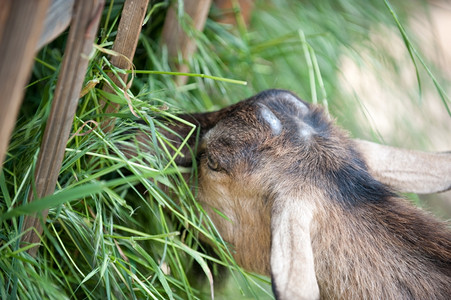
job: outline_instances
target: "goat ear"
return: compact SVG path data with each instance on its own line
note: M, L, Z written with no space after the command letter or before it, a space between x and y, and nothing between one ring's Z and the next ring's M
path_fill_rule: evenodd
M403 149L378 144L362 140L355 140L359 151L362 153L371 174L378 180L392 187L401 192L410 192L422 194L441 192L446 191L451 189L451 153L432 153Z
M319 299L319 289L316 278L314 267L314 260L310 234L310 225L312 220L313 210L308 207L302 207L303 199L297 199L294 202L293 199L278 202L277 199L273 206L271 216L271 254L270 258L272 283L273 291L277 299Z

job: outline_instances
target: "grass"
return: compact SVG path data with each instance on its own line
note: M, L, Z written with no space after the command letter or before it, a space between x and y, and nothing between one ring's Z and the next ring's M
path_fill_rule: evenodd
M448 104L450 100L440 85L442 78L433 76L434 69L414 47L415 39L402 24L411 8L402 2L348 1L303 1L273 0L257 2L251 26L234 28L222 25L209 18L203 34L186 27L196 38L198 50L189 61L191 74L179 74L170 67L166 49L159 44L159 37L167 6L166 2L153 2L148 11L134 62L136 69L128 101L117 86L113 86L116 94L107 95L100 89L103 84L112 83L107 74L111 67L108 59L123 1L111 1L106 4L96 48L90 60L84 89L78 107L71 136L67 148L55 193L27 205L27 197L34 182L33 175L41 138L52 100L63 52L66 33L39 52L4 166L0 174L0 298L5 299L67 299L72 298L95 299L209 299L213 291L217 298L271 298L269 279L245 272L234 262L230 250L196 200L192 181L185 182L187 171L195 178L195 168L188 170L176 166L167 148L172 146L161 133L168 120L177 118L176 113L213 110L238 101L264 89L275 87L293 90L303 98L328 106L331 114L358 136L360 126L351 117L359 108L340 87L340 59L344 54L363 64L358 47L369 49L373 63L394 66L392 71L396 73L396 60L389 54L376 51L368 34L376 25L384 24L393 30L400 30L412 60L420 61L415 65L420 83L432 78L433 84L438 87L443 103ZM27 247L19 243L24 215L44 210L49 209L37 257L28 256ZM102 96L121 105L113 132L104 133L97 125L106 117L99 103ZM124 145L135 146L135 131L149 132L150 151L140 151L130 160L124 152ZM187 85L175 86L174 76L190 75ZM210 241L208 247L198 239L201 235ZM343 107L353 108L345 113Z

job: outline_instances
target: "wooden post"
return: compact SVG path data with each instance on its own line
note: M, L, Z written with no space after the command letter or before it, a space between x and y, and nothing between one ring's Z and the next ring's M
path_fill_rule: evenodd
M195 40L187 35L183 30L179 23L177 16L177 2L175 2L169 9L166 16L164 27L163 26L162 39L163 43L167 45L169 57L173 59L174 66L178 72L188 72L189 68L186 62L193 54L196 50ZM195 30L202 31L205 25L211 4L211 0L200 1L196 0L184 0L184 7L185 13L191 17ZM179 86L185 84L187 80L187 76L176 76L176 82ZM177 60L180 54L182 61Z
M122 12L115 41L113 45L113 51L117 52L121 56L113 56L110 58L112 65L121 69L130 70L132 66L131 63L133 59L137 45L143 22L147 9L149 0L126 0ZM107 103L104 99L102 104L106 106L105 111L107 113L112 113L117 112L120 106L114 103ZM108 118L102 125L102 129L105 131L110 131L114 126L113 124L114 118ZM113 75L109 76L116 85L121 86L119 79ZM111 87L105 84L103 90L109 93L115 92L111 88ZM124 83L127 83L127 74L119 74L119 76Z
M236 9L239 9L240 16L238 16L242 18L243 25L247 26L249 25L252 12L254 5L254 0L214 0L214 2L217 7L221 12L221 13L218 17L217 21L223 23L228 24L237 25L237 20Z
M38 40L42 30L46 12L49 4L49 0L1 0L0 3L0 169L3 164L10 138L13 130L24 92L24 87L29 79Z
M74 6L73 15L67 43L50 113L45 130L37 163L35 175L36 188L29 196L29 201L34 201L34 193L39 198L52 194L54 191L64 155L66 145L71 129L78 101L88 64L88 60L101 16L104 0L76 0ZM26 217L23 226L24 231L31 227L35 228L39 235L32 231L28 231L21 241L25 243L36 243L40 240L39 236L43 231L41 221L45 221L48 211L44 211L40 214ZM38 247L34 247L29 250L30 255L36 255Z

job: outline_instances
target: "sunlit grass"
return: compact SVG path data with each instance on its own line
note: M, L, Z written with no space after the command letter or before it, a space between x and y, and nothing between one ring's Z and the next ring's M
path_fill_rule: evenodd
M27 198L34 181L33 176L41 138L50 107L62 58L65 35L42 50L37 56L32 77L0 177L0 298L39 299L67 299L72 298L95 299L209 299L213 290L219 298L271 298L269 278L247 273L235 264L231 251L196 200L195 181L186 182L183 175L190 172L195 179L196 169L181 168L173 162L178 152L161 132L167 129L166 123L177 118L177 113L212 110L236 102L266 88L284 88L292 90L307 100L328 106L332 115L343 116L342 108L347 98L338 85L339 61L343 54L359 59L355 45L372 47L367 35L372 25L382 23L397 29L403 21L403 15L398 12L395 23L385 4L365 1L299 1L275 0L257 2L251 26L247 29L242 23L238 30L209 19L204 33L195 33L198 49L189 62L191 74L179 73L170 66L166 49L158 43L167 2L160 2L149 7L134 63L133 85L124 97L124 85L117 86L107 75L124 72L111 66L108 56L116 31L123 0L107 2L101 26L101 33L89 65L72 132L69 140L55 193L27 205ZM37 257L31 257L26 251L31 245L20 244L24 216L49 208ZM120 105L120 111L106 116L101 107L101 98ZM114 131L104 132L99 125L104 118L115 117ZM149 136L149 143L138 149L137 131ZM187 85L177 86L173 76L190 75ZM106 83L113 88L114 94L103 93L102 88ZM226 285L221 284L223 271L230 275ZM129 157L124 149L137 149L134 157ZM209 247L200 241L200 235L209 240ZM398 5L400 12L406 7ZM196 134L194 126L191 134Z

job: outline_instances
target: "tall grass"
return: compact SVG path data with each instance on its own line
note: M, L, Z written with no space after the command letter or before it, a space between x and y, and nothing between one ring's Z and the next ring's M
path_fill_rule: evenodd
M368 34L373 25L382 23L395 29L403 22L403 12L409 12L402 2L392 4L397 12L396 21L383 2L367 1L302 1L274 0L257 2L250 27L230 27L208 19L204 33L191 32L196 38L198 49L188 63L192 73L202 75L191 77L186 85L176 87L173 76L180 76L170 66L166 50L158 41L168 2L155 1L150 5L134 62L136 70L129 94L130 103L108 77L109 70L122 73L110 65L107 54L114 39L123 1L109 1L106 6L96 47L90 59L83 96L80 100L74 123L73 134L69 140L55 194L26 205L27 197L34 182L33 175L41 138L52 100L64 48L66 33L37 54L33 73L0 177L0 298L5 299L67 299L72 298L95 299L208 299L214 291L216 298L271 298L269 279L245 272L233 261L232 250L221 238L201 206L196 201L195 181L196 169L184 169L175 165L168 149L174 146L160 133L177 113L211 110L230 104L264 89L274 87L291 89L306 99L330 106L331 114L343 115L342 108L348 96L340 90L338 78L340 57L345 53L360 61L355 45L372 47ZM40 241L41 245L37 257L32 257L25 251L30 247L19 244L24 216L48 208L49 212ZM132 159L123 150L138 144L134 137L137 131L149 135L149 151L139 150ZM100 103L101 98L122 105L119 112L109 116L102 111ZM106 117L116 117L114 131L104 133L98 125ZM112 84L116 94L105 94L100 88L105 84ZM209 241L208 245L200 242L200 236ZM380 53L373 53L375 62ZM184 180L191 173L191 181Z

